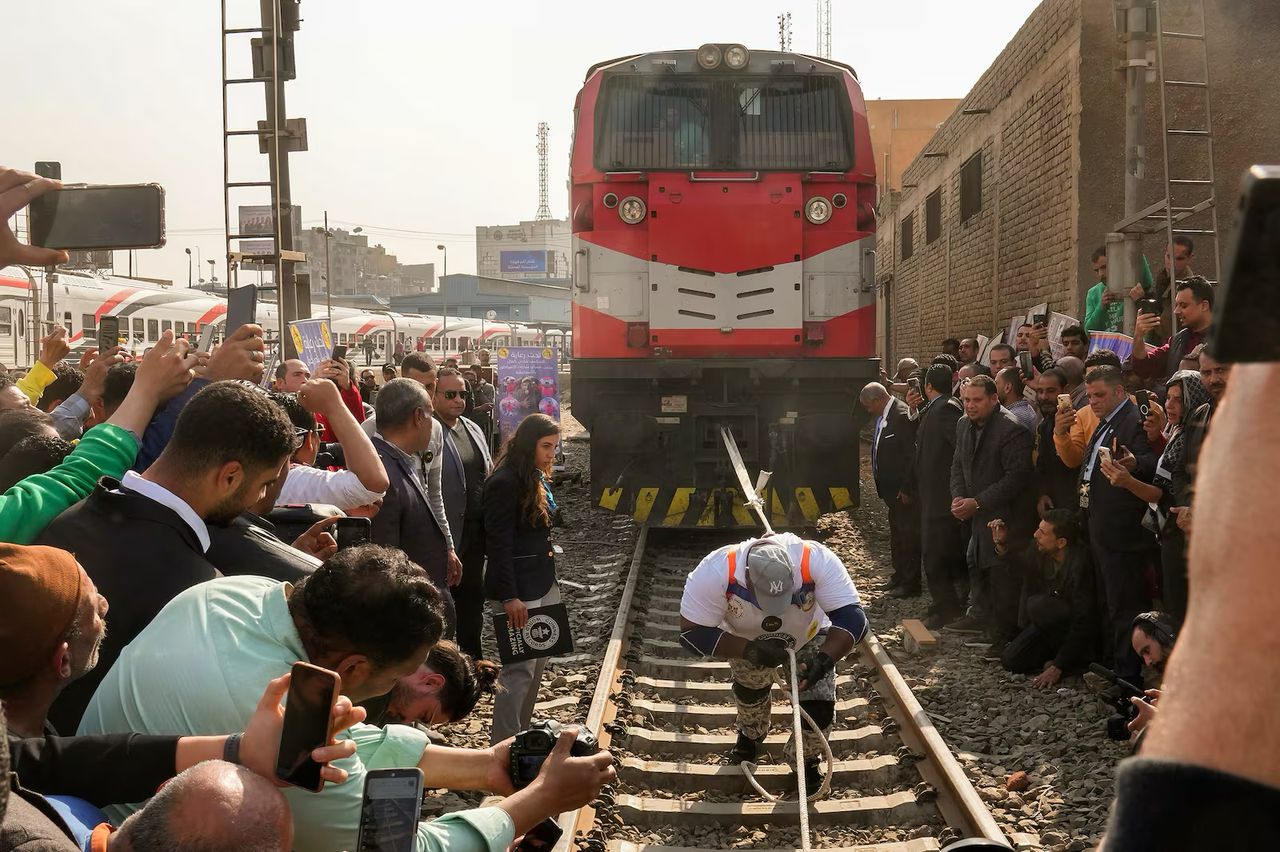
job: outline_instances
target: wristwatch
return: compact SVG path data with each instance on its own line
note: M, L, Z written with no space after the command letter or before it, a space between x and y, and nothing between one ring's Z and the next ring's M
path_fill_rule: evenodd
M230 763L240 765L239 750L243 733L236 733L227 737L224 742L223 755L223 760Z

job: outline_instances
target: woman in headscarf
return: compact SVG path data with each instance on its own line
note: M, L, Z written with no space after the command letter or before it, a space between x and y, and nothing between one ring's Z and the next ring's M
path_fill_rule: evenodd
M1124 488L1150 505L1144 524L1156 532L1160 539L1164 608L1179 624L1185 615L1187 603L1187 544L1185 535L1178 525L1174 507L1190 507L1193 477L1188 465L1188 449L1198 438L1187 424L1189 414L1211 399L1198 373L1190 370L1179 370L1166 382L1167 396L1165 409L1152 402L1150 415L1143 424L1156 447L1162 437L1166 445L1157 463L1153 482L1149 484L1137 479L1119 462L1102 462L1102 470L1113 486Z

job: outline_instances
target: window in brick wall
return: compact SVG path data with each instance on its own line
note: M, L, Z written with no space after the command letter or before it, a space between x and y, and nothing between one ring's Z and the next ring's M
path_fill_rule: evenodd
M942 198L941 187L928 195L926 199L925 214L925 228L926 244L932 243L940 237L942 228Z
M960 183L960 222L966 221L982 209L982 152L979 150L964 162L961 168Z
M909 213L901 220L900 227L900 236L899 240L901 248L901 259L904 261L910 258L913 253L913 245L914 213Z

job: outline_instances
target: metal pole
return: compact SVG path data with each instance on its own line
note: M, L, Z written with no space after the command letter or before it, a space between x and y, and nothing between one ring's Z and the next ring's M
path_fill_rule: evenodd
M289 322L299 317L295 273L295 262L282 260L282 252L294 250L291 192L287 147L282 145L287 113L285 102L285 82L280 75L281 21L279 0L259 0L263 29L271 34L268 40L264 31L264 46L269 44L271 53L271 81L264 84L267 124L269 136L267 148L270 178L273 185L273 211L276 241L275 250L275 284L277 289L279 333L282 360L297 356L288 327Z
M325 282L326 304L327 314L331 332L332 334L332 307L331 296L332 276L330 266L330 254L329 250L330 234L328 223L327 209L324 213L325 259Z
M448 313L447 300L447 289L445 280L447 276L447 246L440 244L436 247L443 252L443 273L440 279L440 291L442 298L442 358L447 356L448 345L447 330Z
M1143 208L1143 185L1146 167L1145 136L1145 104L1146 74L1149 67L1147 56L1150 5L1149 0L1121 0L1119 7L1124 14L1126 49L1126 104L1124 200L1124 217L1128 218ZM1127 291L1140 281L1141 251L1141 238L1139 233L1125 233L1122 245L1120 269L1116 270L1109 265L1109 289L1119 290L1124 298L1125 330L1132 330L1136 317L1136 306Z

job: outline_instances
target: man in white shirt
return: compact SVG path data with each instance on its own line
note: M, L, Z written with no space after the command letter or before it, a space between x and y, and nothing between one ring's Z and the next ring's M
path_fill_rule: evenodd
M387 473L371 441L344 403L335 384L326 379L308 380L299 390L296 398L297 408L289 403L288 396L278 399L289 413L297 433L304 441L292 458L292 464L278 500L279 505L293 505L310 503L331 504L344 511L371 504L382 498L388 483ZM320 446L320 436L317 429L317 415L325 417L343 450L347 469L336 471L323 470L313 466Z
M680 609L681 642L686 648L707 657L727 658L731 666L737 710L738 740L730 756L736 762L753 761L768 730L771 712L770 693L777 667L788 661L786 648L796 648L800 705L825 732L834 721L835 666L865 635L868 625L855 586L842 562L824 546L785 532L766 539L755 539L719 549L708 556L687 577ZM804 736L806 778L816 790L819 780L820 745L818 735L806 728Z

